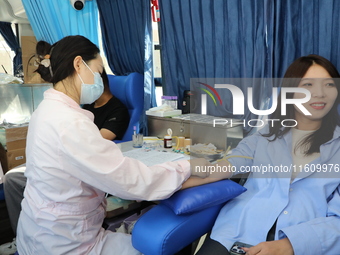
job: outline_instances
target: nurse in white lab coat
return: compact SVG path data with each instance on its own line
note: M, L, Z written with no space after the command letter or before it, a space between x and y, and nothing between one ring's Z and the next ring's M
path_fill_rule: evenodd
M32 116L29 126L26 151L27 157L27 167L26 171L27 181L17 232L17 246L20 255L65 254L109 254L126 255L140 254L132 247L129 235L104 230L101 226L105 215L105 201L104 196L106 192L125 199L138 200L156 200L166 198L182 187L182 183L190 176L190 166L188 161L171 162L149 167L134 159L124 157L116 144L103 138L93 122L93 113L82 109L79 105L92 103L103 93L103 86L100 74L103 70L103 63L97 47L87 39L81 36L68 36L51 46L45 42L39 42L37 46L37 54L40 58L38 71L44 80L53 83L54 87L45 92L44 99Z

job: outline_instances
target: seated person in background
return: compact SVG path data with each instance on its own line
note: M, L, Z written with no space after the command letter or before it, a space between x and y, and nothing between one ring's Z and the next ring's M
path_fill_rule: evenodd
M205 241L197 255L227 255L234 242L240 242L254 246L250 248L243 248L247 255L314 255L318 254L329 255L340 254L340 178L339 174L340 138L339 116L337 109L340 98L339 73L330 61L318 55L310 55L296 59L289 67L284 77L282 87L297 87L309 90L311 95L310 100L302 105L312 115L305 115L297 105L287 104L287 115L281 115L280 96L278 101L277 108L271 119L278 119L275 123L242 140L227 159L235 169L236 173L241 173L245 170L252 170L245 184L247 191L226 204L221 210L210 235ZM288 98L300 99L305 98L305 93L287 93ZM284 119L297 121L284 127L281 124ZM228 173L223 175L228 178L232 174ZM277 170L269 171L270 167ZM266 171L262 166L268 166Z
M95 102L91 104L87 104L83 105L83 109L91 111L94 115L94 122L100 130L101 135L108 140L112 140L116 139L121 140L129 124L130 117L126 106L117 98L110 92L108 77L104 68L101 76L103 80L104 87L104 91L100 98L98 98Z
M90 111L94 114L94 122L100 131L101 135L108 140L121 139L127 129L129 122L129 114L127 109L124 104L119 101L116 97L111 94L107 75L104 69L101 75L104 86L104 92L94 103L85 105L82 107ZM16 234L17 225L21 209L21 204L27 179L24 174L25 170L25 166L20 168L11 170L6 173L4 180L4 190L6 198L6 203L9 215L11 226L15 236ZM15 239L11 242L0 245L0 255L13 254L16 250L16 242Z

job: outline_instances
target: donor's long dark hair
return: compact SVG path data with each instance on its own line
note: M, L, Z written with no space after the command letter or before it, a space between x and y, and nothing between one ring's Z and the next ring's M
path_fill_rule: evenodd
M339 79L334 79L334 80L338 94L333 106L329 112L323 118L320 128L305 138L299 146L303 146L305 149L305 155L309 155L316 152L320 152L320 146L328 141L332 139L334 131L337 125L339 125L339 114L337 110L337 107L340 101L339 85ZM328 60L318 55L308 55L297 59L289 66L284 76L282 87L297 87L301 79L312 65L317 64L324 68L332 78L340 78L339 73L333 64ZM274 137L269 141L273 141L281 137L289 131L292 127L281 127L281 122L285 119L295 119L295 107L291 104L287 105L286 112L286 116L281 116L281 92L278 98L278 104L276 109L272 115L271 119L278 119L281 121L275 121L274 124L269 126L269 133L265 134L261 134L265 137ZM287 98L293 98L294 93L287 93Z

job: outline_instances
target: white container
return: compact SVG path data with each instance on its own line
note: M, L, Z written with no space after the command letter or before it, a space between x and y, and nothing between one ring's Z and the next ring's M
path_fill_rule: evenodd
M162 117L168 117L177 116L182 114L182 110L181 110L175 109L177 110L167 111L149 111L151 110L146 111L146 115Z
M162 101L162 105L166 104L167 105L171 106L172 108L172 106L171 102L172 98L171 96L163 96L161 97Z
M170 102L170 106L174 109L177 109L177 98L179 97L175 96L171 96Z

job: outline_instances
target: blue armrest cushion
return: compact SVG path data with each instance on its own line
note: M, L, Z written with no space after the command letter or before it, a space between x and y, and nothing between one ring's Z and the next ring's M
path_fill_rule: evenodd
M213 206L192 214L181 215L177 215L167 206L159 204L144 214L136 223L132 232L132 243L134 248L147 255L173 255L206 233L210 231L223 204Z
M231 180L223 180L216 182L194 187L178 191L169 198L162 201L161 204L165 205L171 209L177 215L187 214L196 212L207 208L215 205L222 204L246 191L244 187Z

